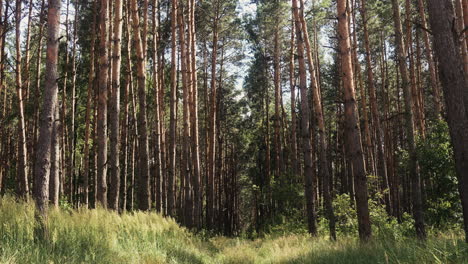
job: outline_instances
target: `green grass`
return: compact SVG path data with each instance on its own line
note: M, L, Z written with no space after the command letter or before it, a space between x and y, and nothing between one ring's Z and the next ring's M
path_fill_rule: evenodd
M362 245L353 237L340 237L338 242L331 242L325 237L312 238L304 234L267 236L261 239L249 240L238 238L215 237L211 238L193 234L177 225L174 221L154 213L130 213L121 215L103 210L79 210L71 211L59 210L51 211L47 223L51 239L46 243L39 243L33 239L35 225L33 204L19 203L8 197L0 200L0 263L168 263L350 263L468 263L468 245L464 243L460 232L452 232L431 236L426 244L422 244L411 238L385 238L377 237L370 243Z

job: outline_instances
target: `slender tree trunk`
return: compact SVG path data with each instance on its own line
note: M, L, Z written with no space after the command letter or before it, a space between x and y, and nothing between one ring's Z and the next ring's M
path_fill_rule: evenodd
M275 97L275 110L274 129L275 133L274 137L275 151L275 175L278 180L280 178L280 174L282 170L282 165L280 161L281 149L282 149L281 144L280 130L281 128L280 102L281 98L281 82L280 53L280 28L277 22L275 26L274 45L274 75ZM275 15L279 22L279 1L276 1L275 5L277 10Z
M289 72L290 76L289 75L291 98L291 157L291 162L292 166L293 174L296 175L300 172L299 167L298 161L297 144L297 131L296 133L297 128L296 107L296 91L295 62L295 32L294 15L295 14L291 13L292 20L291 29L290 52Z
M361 0L361 12L363 23L364 44L365 48L366 69L367 73L367 85L369 92L370 101L370 105L373 123L375 131L375 137L377 148L377 159L378 164L377 171L381 184L381 189L384 193L386 189L391 192L393 191L389 189L389 184L387 172L387 166L384 151L384 144L385 140L383 134L377 104L377 100L374 76L372 69L372 59L370 46L368 29L367 24L367 19L366 0ZM385 194L385 200L390 211L391 206L391 202L390 198L391 194Z
M83 202L86 209L89 205L89 192L90 152L90 142L89 144L90 134L91 113L93 92L95 79L95 54L96 32L96 16L97 4L95 1L93 4L93 18L91 35L90 54L90 68L88 77L87 98L85 120L85 129L84 150L84 154L83 188Z
M392 0L393 17L395 30L395 38L397 51L398 63L400 73L402 82L403 94L405 102L405 109L406 129L408 144L408 148L410 160L410 174L412 185L413 214L415 221L415 227L418 238L425 239L426 237L422 204L421 189L421 182L418 165L418 160L415 145L415 139L414 116L412 107L413 105L413 99L411 91L411 84L408 75L408 71L406 63L406 52L404 46L402 28L400 17L400 12L398 0Z
M293 14L294 12L297 41L297 48L299 67L299 74L300 80L299 84L301 99L301 134L303 147L302 147L304 154L304 176L305 190L306 204L308 219L308 227L309 233L315 236L317 232L315 212L315 203L313 195L313 175L314 173L312 165L313 162L312 157L312 146L310 138L310 113L307 92L307 86L306 69L304 51L303 29L300 20L297 0L292 0Z
M178 14L179 34L179 41L181 56L182 85L183 87L183 131L182 156L181 177L183 177L185 181L184 189L183 190L185 199L182 203L184 208L184 222L187 227L192 227L193 223L193 203L191 178L190 153L190 125L189 112L190 88L188 82L189 75L187 61L187 45L185 37L186 31L185 33L186 24L185 26L183 7L184 6L180 5Z
M16 21L16 66L15 71L17 95L18 99L18 141L17 145L18 151L17 160L17 169L18 191L19 195L27 200L29 193L29 187L27 173L28 170L27 155L26 129L25 124L24 103L23 99L24 95L22 79L21 63L22 59L21 52L21 7L21 0L16 0L16 9L15 13Z
M170 216L175 216L175 209L176 205L175 200L175 189L176 167L176 132L177 126L176 122L177 100L177 60L176 56L177 48L176 29L177 31L177 0L171 0L171 70L171 79L170 102L170 124L169 147L169 163L167 191L167 214Z
M100 39L99 52L100 56L99 61L99 85L98 108L97 124L98 142L98 170L97 178L98 182L97 199L101 206L105 208L107 207L107 113L108 81L108 69L109 65L108 58L108 43L107 45L108 37L107 38L108 30L108 0L101 0L100 11Z
M155 100L154 104L155 114L154 112L155 128L155 167L156 171L155 180L155 197L156 197L155 201L156 211L161 212L162 178L162 171L161 148L161 136L160 111L160 93L159 89L160 85L158 80L159 80L158 55L158 23L157 16L159 0L153 0L153 17L152 15L153 31L153 85L155 90L154 99Z
M60 117L59 112L60 114L60 109L57 103L53 114L51 149L50 156L50 168L49 191L49 200L52 205L57 209L59 205L60 183L60 146L59 137Z
M201 229L201 210L203 202L200 184L201 185L200 163L199 136L198 106L198 86L197 79L196 56L196 48L195 9L196 7L195 0L190 0L189 11L190 11L189 18L189 36L191 36L190 46L191 52L190 57L191 71L192 103L192 107L191 111L192 115L192 151L193 173L192 177L194 194L194 226Z
M67 88L68 84L69 64L69 18L70 0L67 0L66 2L65 23L65 40L64 45L65 55L63 67L62 69L63 73L63 81L61 111L59 131L60 136L61 150L61 164L60 162L61 167L60 172L61 172L60 179L61 179L60 184L60 193L65 195L69 198L68 202L72 202L71 192L72 188L72 182L66 183L66 178L69 174L70 167L68 160L68 150L67 146L68 142L67 125L66 118L67 120Z
M216 0L215 4L215 14L213 20L213 44L211 58L211 91L210 104L209 127L208 158L207 163L208 169L206 199L206 222L208 229L214 228L214 220L215 196L214 192L215 182L214 178L216 173L216 163L215 165L216 157L216 122L217 118L216 114L217 112L216 108L217 100L216 75L216 70L218 46L218 30L219 0Z
M431 27L434 37L434 46L438 58L439 64L440 75L446 103L448 120L454 153L457 173L459 181L459 190L462 204L465 234L466 243L468 241L468 117L463 98L464 91L468 89L462 66L463 62L459 50L459 44L464 45L464 43L459 43L454 36L452 25L454 14L452 3L450 0L427 0Z
M112 56L112 87L110 119L110 153L109 157L110 181L110 196L109 207L114 210L118 210L119 206L120 176L120 128L119 124L120 118L120 83L121 61L121 45L123 16L123 4L121 0L115 0L114 17L113 47Z
M371 237L371 229L368 204L367 183L365 167L361 141L355 95L354 80L352 65L352 61L350 35L348 24L348 13L346 0L338 0L337 6L338 20L338 36L342 66L342 78L344 87L345 109L345 124L347 153L349 157L352 167L352 172L354 179L354 183L356 190L355 195L357 212L358 216L359 234L361 241L368 241Z
M69 165L70 191L71 203L76 202L74 203L78 204L78 197L74 197L75 191L79 188L76 184L75 176L76 166L77 168L75 150L76 152L76 131L75 126L76 104L76 66L77 40L77 28L79 9L77 5L75 5L75 10L73 26L72 49L72 58L71 67L72 75L71 100L70 104L71 106L70 121L71 119L69 138Z
M301 0L301 7L300 18L304 33L304 42L306 43L307 55L309 66L309 72L311 80L311 89L314 111L318 127L318 138L320 150L319 157L320 166L319 171L320 175L322 175L323 187L324 203L326 214L329 224L330 236L332 240L336 240L335 219L332 203L332 199L330 185L330 179L331 177L329 169L328 152L328 146L326 140L327 136L325 126L320 90L318 83L317 75L318 69L315 67L312 48L311 47L307 28L307 24L304 17L304 5L303 0Z
M434 109L436 117L440 118L442 110L442 104L441 99L440 90L437 78L437 74L430 41L429 34L426 30L422 30L423 37L424 41L426 55L426 59L428 63L430 76L430 84L432 89L433 95L434 105ZM422 27L427 28L427 24L425 12L424 7L423 0L418 0L418 7L420 22Z
M149 171L149 152L148 145L147 126L146 103L146 59L144 50L146 39L141 40L140 25L137 5L136 0L131 0L132 19L137 58L138 102L139 107L138 116L138 140L139 144L138 147L139 150L138 161L139 174L138 179L138 208L141 210L149 210L151 207L150 184ZM147 28L147 24L143 24L143 29Z
M132 166L133 154L127 152L133 152L133 139L130 131L132 131L133 117L129 111L130 101L134 101L130 98L131 94L133 99L133 77L131 55L131 49L132 43L130 29L130 7L128 2L126 2L125 9L126 14L125 17L126 51L126 58L127 66L126 79L123 110L124 114L121 137L122 137L122 154L124 155L122 165L122 210L123 211L127 209L128 191L128 174L133 175L133 164Z

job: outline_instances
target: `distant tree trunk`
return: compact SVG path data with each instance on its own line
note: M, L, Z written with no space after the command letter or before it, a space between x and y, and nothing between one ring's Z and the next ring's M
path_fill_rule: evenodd
M290 52L289 72L290 76L289 77L291 97L291 152L292 152L291 156L291 160L292 168L294 176L295 176L300 172L298 164L297 141L297 134L296 130L297 126L296 109L296 90L295 61L295 32L294 15L295 14L291 13L292 21L291 29Z
M149 171L149 152L148 145L147 126L146 103L146 59L143 47L147 47L142 43L146 42L146 39L142 40L140 32L140 25L137 5L136 0L131 0L132 19L137 58L138 100L139 109L138 114L138 140L139 144L138 147L139 151L138 160L138 168L139 173L138 180L138 208L141 210L149 210L151 207L150 184ZM148 27L144 23L143 28Z
M36 160L35 159L36 155L35 155L37 147L36 143L37 143L39 116L40 93L39 93L41 85L41 69L43 49L43 42L44 36L43 36L45 16L46 15L45 10L45 0L42 0L40 9L39 14L39 18L37 46L37 51L35 75L35 88L34 95L33 120L34 118L32 130L33 129L32 135L33 139L32 157L34 157L32 170L35 168L35 164ZM32 175L34 175L34 171L32 171Z
M406 129L408 141L410 164L410 175L412 184L413 206L413 213L415 221L415 227L418 238L425 239L426 237L422 204L421 189L421 182L418 165L417 155L415 147L415 134L413 108L413 99L411 91L411 84L408 76L408 72L406 62L406 57L405 46L403 40L402 25L401 25L399 5L398 0L392 0L393 17L395 30L395 37L397 52L398 64L402 81L403 94L405 101L405 107Z
M459 43L452 26L454 14L452 3L450 0L427 0L431 27L434 37L434 45L439 63L440 76L444 92L447 110L448 121L454 152L457 174L459 181L459 189L463 211L464 226L465 232L465 239L468 243L468 118L466 106L463 100L463 93L468 89L462 66L463 62L459 50Z
M184 196L183 206L184 216L184 224L188 227L192 227L193 223L193 205L191 172L190 157L190 115L189 111L190 89L188 80L189 76L187 58L187 45L185 37L186 32L185 31L186 27L184 17L183 6L180 5L178 14L179 34L179 41L181 56L180 58L181 62L182 79L183 93L183 140L182 147L183 151L182 155L181 174L185 181L184 190L183 188Z
M60 114L60 108L58 102L54 110L53 108L54 113L53 115L51 148L50 157L50 168L49 191L49 200L52 205L57 209L59 205L60 183L60 148L59 135L60 117L59 112Z
M100 11L100 39L99 52L100 56L99 63L99 88L97 122L98 144L98 165L97 180L98 184L97 193L97 199L101 206L105 208L107 207L107 113L108 81L108 50L107 46L108 38L107 36L108 32L108 0L101 0Z
M16 20L15 24L16 32L16 66L15 70L16 82L16 86L18 101L18 140L17 147L18 151L17 160L17 174L18 194L23 198L27 200L29 192L29 187L27 173L28 169L27 168L28 165L27 160L27 153L26 130L25 126L24 103L23 96L24 98L23 83L22 85L21 64L22 59L21 52L21 7L21 0L16 0L16 7L15 16Z
M28 102L31 94L30 87L30 77L31 45L31 27L33 8L33 1L29 0L28 7L28 14L25 39L25 45L24 70L23 75L24 73L23 80L24 80L23 87L25 94L25 101ZM31 127L29 123L30 123L30 121L25 119L27 132L28 132ZM36 157L32 157L30 159L32 160ZM32 148L28 147L28 151Z
M51 162L51 152L55 154L53 158L56 166L57 160L56 146L58 146L56 130L54 123L57 115L55 114L56 110L58 94L58 74L57 69L59 42L60 20L60 10L61 0L49 0L48 4L47 33L47 46L46 67L45 76L46 76L43 100L42 108L40 116L39 131L39 140L37 144L36 162L36 166L34 170L34 197L37 208L43 225L46 223L45 219L47 215L49 195L49 181ZM55 146L51 145L54 140Z
M70 0L66 0L65 23L65 29L64 56L64 60L62 70L63 85L62 89L61 108L60 124L59 129L61 148L61 164L60 162L61 168L60 170L61 174L60 189L60 193L68 196L70 202L72 201L71 192L72 187L72 183L70 180L67 185L66 178L69 174L69 170L72 168L69 166L68 151L67 145L68 143L67 128L66 124L67 114L67 88L68 84L69 64L69 22L69 18Z
M309 72L311 80L311 90L313 103L313 107L318 127L319 147L320 147L319 160L320 164L319 169L319 174L322 175L324 201L324 205L326 213L326 216L329 222L330 238L336 241L335 218L332 203L332 199L330 185L330 179L331 177L329 169L328 152L328 148L326 140L327 136L322 106L320 90L318 82L316 65L314 64L313 51L310 45L310 41L307 26L303 12L304 12L304 5L303 0L300 0L301 6L300 19L304 34L304 41L306 45L308 62L309 62Z
M189 37L190 41L189 43L191 52L190 55L191 78L192 96L192 107L190 111L192 114L192 152L193 174L192 178L194 195L194 226L201 229L201 210L203 202L202 200L201 185L199 141L199 132L198 109L198 89L197 78L196 55L196 48L195 9L196 7L195 0L190 0L189 7Z
M416 72L416 68L414 56L413 38L412 25L412 12L410 0L405 0L406 22L406 45L407 55L409 59L409 73L411 88L412 97L415 128L417 129L417 133L424 138L425 132L424 122L423 111L421 104L420 104Z
M355 195L357 212L358 216L359 234L361 241L368 241L371 237L371 229L368 204L367 183L365 167L361 141L355 95L354 78L353 74L350 37L348 22L348 13L346 0L338 0L337 6L338 20L338 36L342 66L342 78L344 87L345 109L345 125L347 153L351 162L352 168L352 172L354 179L354 183L356 190Z
M123 153L122 162L122 182L121 186L122 192L122 212L127 209L128 192L128 176L133 176L133 167L132 163L133 157L133 140L131 130L132 132L133 117L129 110L130 103L133 102L133 78L131 54L132 41L130 27L131 27L130 13L130 7L128 2L126 2L125 9L126 14L125 15L126 53L126 60L127 64L126 73L126 80L124 96L123 111L123 121L121 137L122 155Z
M362 71L357 52L358 46L357 42L356 29L356 21L355 16L357 7L354 0L351 0L350 3L351 4L350 13L348 20L349 25L348 26L351 33L352 31L352 37L351 41L353 69L354 73L355 89L359 89L360 93L362 115L360 117L362 120L363 125L362 128L361 133L363 144L363 151L365 160L366 168L367 173L374 175L376 174L376 164L374 154L374 148L372 142L372 138L370 129L369 122L367 107L367 98L364 86L362 75Z
M156 211L161 213L162 177L162 171L161 148L161 136L160 111L160 93L159 88L160 86L159 81L158 54L158 22L157 18L158 6L159 0L153 0L153 12L152 16L153 32L153 85L155 90L154 97L154 107L155 111L154 115L155 125L155 155L155 167L156 171L155 180L155 197L156 197L155 201Z
M121 61L121 45L123 16L122 14L123 10L123 4L121 0L115 0L114 17L113 47L112 56L112 86L110 120L110 153L109 157L110 181L110 196L109 207L114 210L118 210L119 206L120 176L120 128L119 124L120 118L120 83Z
M216 67L218 47L218 30L219 0L216 0L214 4L215 6L215 14L213 20L213 44L211 58L211 89L210 104L209 127L208 158L207 163L208 169L206 199L206 220L207 228L210 229L214 228L214 220L215 196L214 191L215 185L216 163L215 165L216 157L216 122L217 117L216 115L217 111L216 109L217 99L216 76Z
M280 107L281 101L281 82L280 53L280 30L279 23L276 23L275 27L274 40L274 75L275 97L275 110L274 129L275 133L274 137L275 151L275 176L278 180L280 178L280 174L282 170L282 166L280 156L282 153L281 139L280 135L281 123ZM276 1L275 5L276 5L279 10L279 1ZM276 19L280 20L279 19L278 9L276 16Z
M171 216L175 216L175 209L176 205L175 200L175 189L176 167L176 137L177 123L176 119L177 103L177 59L176 55L177 49L177 41L176 37L177 23L177 0L171 0L171 79L170 102L170 117L169 152L169 162L167 192L167 215Z
M70 103L71 107L70 120L71 120L69 138L70 143L69 144L69 165L70 191L71 203L78 205L78 197L74 197L75 192L78 188L75 178L75 173L77 165L75 160L76 156L75 154L76 146L76 131L75 126L76 104L76 78L77 80L76 71L77 39L78 31L77 33L78 24L77 26L78 20L79 9L77 5L75 5L75 10L73 26L73 36L72 41L73 45L72 50L72 59L71 66L72 76L71 99Z
M433 95L434 105L434 109L436 117L440 118L442 110L440 90L437 78L437 74L434 60L430 41L429 34L426 30L422 30L423 37L424 41L426 55L426 59L428 63L430 76L430 84L432 89ZM420 22L422 27L427 28L427 24L423 0L418 0L418 7Z
M378 161L377 171L381 184L381 189L384 193L389 212L391 209L391 203L390 194L385 194L385 190L394 191L389 189L389 184L387 172L387 167L384 149L384 144L385 140L383 134L380 121L379 113L377 105L377 100L374 76L372 69L372 60L367 22L366 0L361 0L361 12L363 23L364 44L365 48L366 67L367 75L367 85L369 92L371 113L375 130L375 136L377 148L377 163Z
M310 137L310 113L307 92L307 86L306 69L304 52L303 29L300 20L297 0L292 0L292 5L294 14L297 40L297 48L299 67L299 74L300 80L299 84L301 99L301 134L303 147L302 147L304 154L304 174L305 192L306 204L308 220L307 219L309 233L315 236L317 235L316 219L315 214L315 203L313 195L313 175L314 173L312 165L313 162L312 157L312 147Z
M89 141L90 137L91 110L92 106L93 91L95 79L95 54L96 32L96 16L97 4L95 1L93 4L93 16L92 25L90 51L90 66L88 78L87 97L86 111L85 118L85 129L84 150L84 154L83 189L83 202L86 209L89 205L89 176L90 168L89 164L90 154L90 145Z

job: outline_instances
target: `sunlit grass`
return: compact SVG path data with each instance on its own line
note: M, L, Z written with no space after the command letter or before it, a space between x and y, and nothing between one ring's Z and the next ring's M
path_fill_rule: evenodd
M461 233L448 231L437 235L432 234L427 243L422 244L411 238L376 237L369 244L360 244L354 236L340 237L337 243L325 237L313 238L305 234L273 235L253 240L237 238L215 237L210 238L193 234L181 227L173 220L154 213L127 213L120 215L116 213L100 209L94 210L51 210L47 223L50 236L48 243L34 241L34 231L35 225L33 205L16 201L12 198L7 197L0 200L0 263L218 263L468 263L468 245L463 242Z

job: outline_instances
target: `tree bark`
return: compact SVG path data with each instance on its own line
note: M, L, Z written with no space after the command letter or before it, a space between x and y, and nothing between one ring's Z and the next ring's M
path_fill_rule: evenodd
M147 126L146 103L146 61L145 52L143 48L145 40L142 40L140 30L140 25L137 5L136 0L131 0L132 17L133 31L135 42L137 58L137 73L138 95L138 104L139 108L138 115L138 149L139 150L138 161L139 174L138 179L138 208L141 210L149 210L151 207L150 184L149 171L149 152L148 145ZM148 27L144 23L143 28Z
M90 137L91 110L92 106L93 91L95 79L95 54L96 32L96 16L97 4L95 1L93 4L93 18L91 35L90 54L90 68L88 77L87 98L85 118L85 128L84 151L84 156L83 187L83 202L86 209L89 205L89 188L90 156L90 145L89 141Z
M193 182L194 200L194 226L201 229L201 211L203 202L202 199L201 185L200 162L199 137L198 105L198 87L197 78L196 55L196 32L195 9L196 7L195 0L190 0L189 9L189 28L190 50L191 50L190 57L191 70L192 106L191 112L192 114L192 152L193 174L192 178Z
M176 33L177 27L177 0L171 0L171 79L170 102L170 114L169 149L169 165L167 182L167 215L171 216L175 216L175 189L176 167L176 135L177 123L176 119L177 103L177 57L176 59L177 45Z
M108 36L107 38L108 30L108 0L101 0L100 11L100 39L99 52L100 56L99 61L99 86L97 122L98 144L98 165L97 180L98 184L97 195L97 199L102 207L107 208L107 105L108 89L108 69L109 65L108 58Z
M292 0L293 14L294 12L297 41L297 48L299 67L299 86L301 98L301 134L303 147L302 147L304 154L304 176L305 190L306 204L308 220L307 219L309 233L316 237L317 233L316 220L315 211L315 203L313 195L313 181L314 173L312 165L313 162L312 157L312 146L310 138L310 113L307 92L307 84L306 69L304 51L303 29L300 21L298 3L297 5L297 0Z
M329 169L328 152L328 146L326 141L327 135L326 131L320 92L317 75L318 69L315 67L313 55L312 56L313 51L311 47L307 28L307 24L304 17L304 5L303 0L300 0L301 6L300 19L304 34L304 42L306 43L307 55L309 66L309 71L311 82L311 91L313 103L313 107L318 127L318 138L320 150L319 155L319 163L320 161L319 172L322 175L324 203L325 210L327 219L329 223L330 236L332 240L336 240L335 219L332 203L332 199L330 185L330 178L331 178Z
M154 111L155 129L155 168L156 172L155 179L155 197L156 197L155 201L156 211L161 212L162 180L162 171L161 148L161 135L160 112L160 86L159 81L158 54L158 23L157 16L159 0L153 0L153 17L152 15L153 31L153 85L155 90L154 99L155 100L154 105L155 113Z
M56 110L58 95L58 74L57 69L59 42L60 20L60 10L61 0L49 0L48 4L47 33L47 47L46 66L45 77L46 75L42 109L40 114L39 135L40 140L38 141L36 157L36 166L34 170L34 197L37 209L44 224L47 216L48 203L49 197L49 181L51 162L51 152L54 153L55 167L57 162L57 150L56 146L58 146L55 121L56 117ZM52 142L56 143L53 146Z
M352 63L350 36L348 21L348 9L346 0L338 0L337 8L338 18L338 35L341 59L342 77L344 89L345 109L345 130L346 134L345 138L347 149L347 153L352 166L352 172L354 179L354 183L356 190L355 195L357 212L358 216L359 234L361 241L368 241L371 237L371 229L368 204L367 181L363 154L358 119L359 121L356 105L353 68Z
M212 32L213 38L211 60L211 88L210 105L209 126L208 159L207 163L208 169L206 199L206 222L208 229L214 228L214 222L215 194L214 194L216 167L215 160L216 162L216 126L217 112L216 108L217 100L216 73L218 45L218 34L219 4L220 6L219 0L216 0L214 4L215 5L215 14L213 20L213 27Z
M425 239L426 237L422 204L421 189L421 182L418 165L418 160L415 145L415 133L413 108L413 99L411 91L411 84L408 75L408 71L406 63L406 55L405 46L403 41L403 37L400 12L398 0L392 0L393 17L395 32L395 38L397 53L398 64L401 77L404 100L405 100L405 109L406 129L408 144L408 149L410 161L410 174L412 185L413 214L415 221L415 227L418 238Z
M430 84L432 89L433 95L434 105L434 109L436 117L440 118L442 110L442 104L441 100L440 89L437 78L437 72L432 52L432 49L430 41L429 34L426 30L421 30L423 35L425 50L426 55L426 59L428 63L430 76ZM423 0L418 0L418 7L420 22L422 27L427 28L426 14L424 8Z
M363 23L364 44L365 48L366 67L367 75L367 86L369 91L370 103L371 112L375 131L375 136L377 148L377 155L378 163L377 172L380 179L381 185L381 190L385 193L386 190L393 191L389 189L389 182L387 172L387 166L385 157L384 146L385 141L382 129L381 124L377 103L376 87L375 86L374 74L372 70L372 58L369 39L369 34L367 24L367 19L366 0L361 0L361 12ZM389 210L391 207L391 200L390 198L391 194L384 194Z
M16 86L18 101L18 140L17 147L18 151L17 160L17 174L18 194L23 198L27 200L29 193L29 187L27 173L28 169L27 156L26 128L25 125L24 102L23 98L25 93L24 93L23 89L21 63L22 59L21 52L21 7L21 0L16 0L16 9L15 13L16 23L15 30L16 28L16 65L15 72L16 82Z
M112 86L110 120L110 147L109 164L110 174L109 207L114 210L118 210L119 206L120 180L120 122L120 83L121 61L121 43L123 19L123 4L121 0L115 0L114 17L112 63Z

